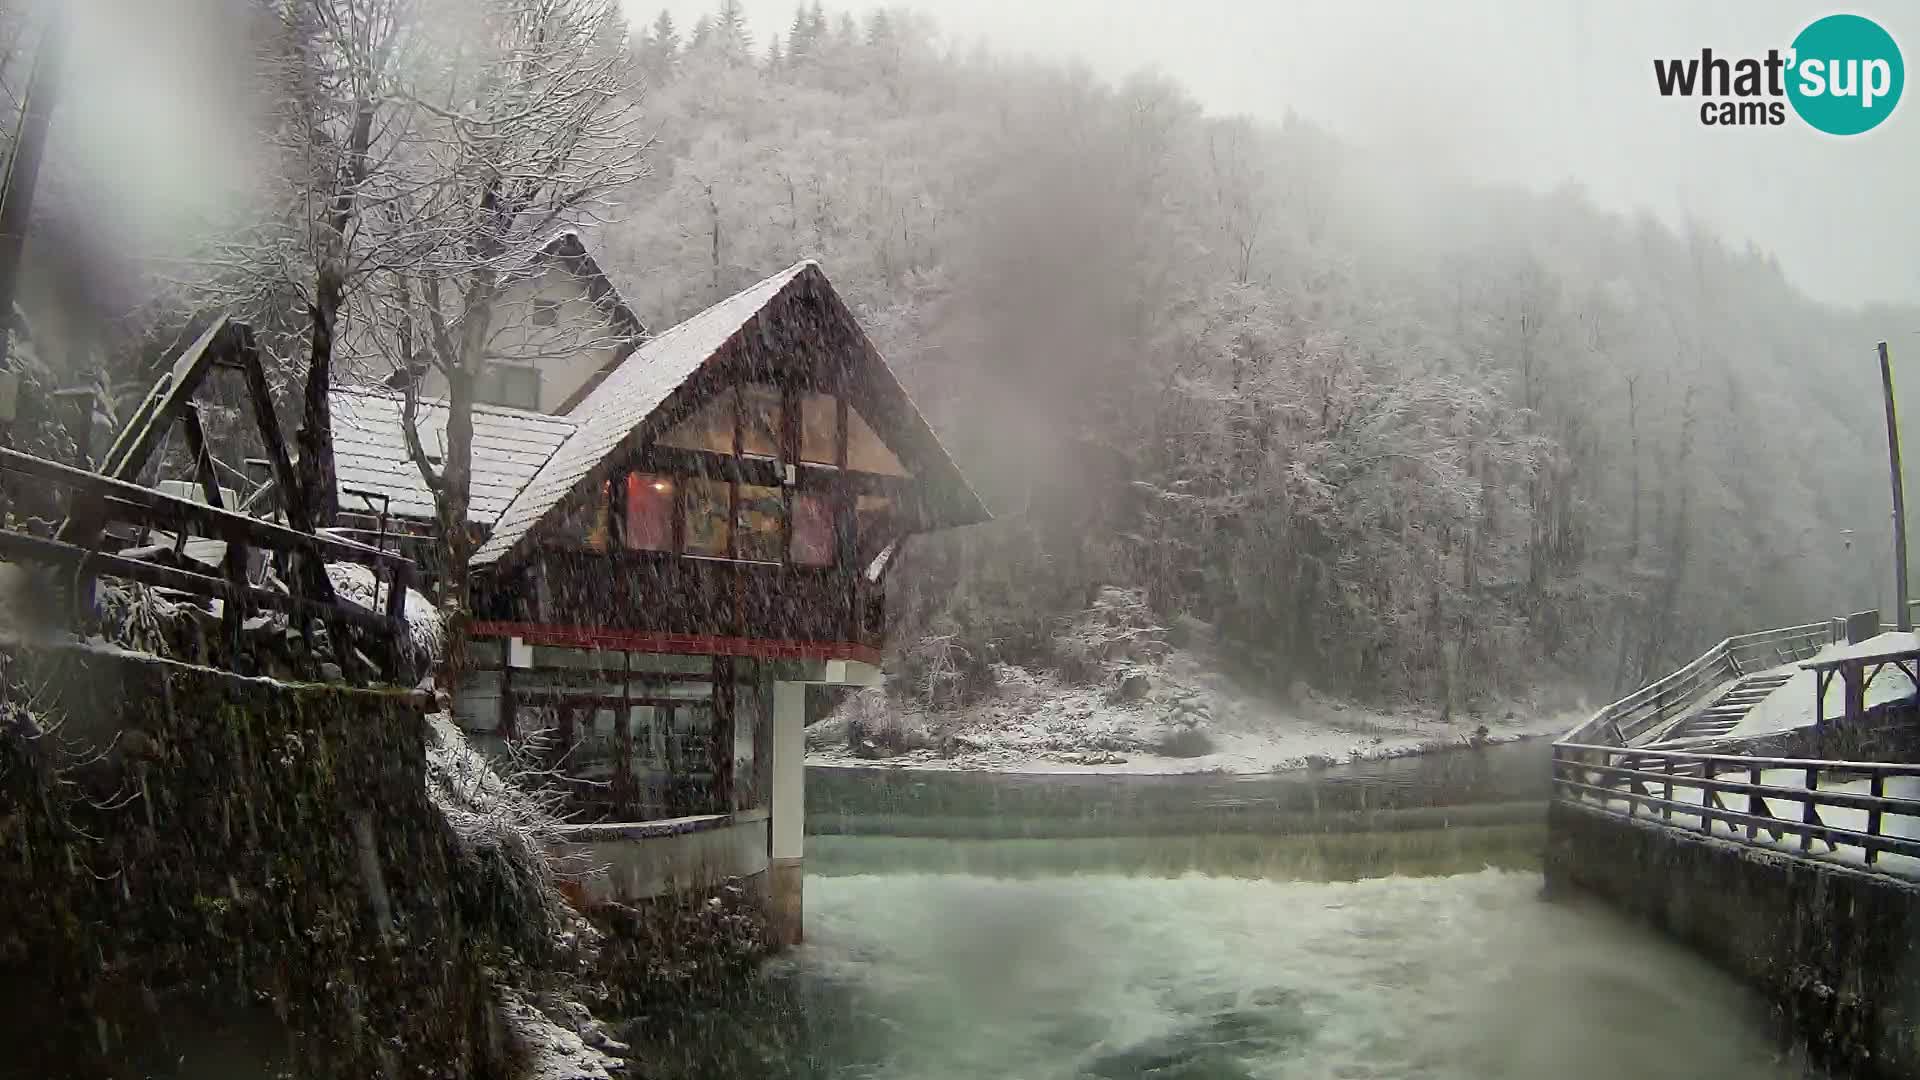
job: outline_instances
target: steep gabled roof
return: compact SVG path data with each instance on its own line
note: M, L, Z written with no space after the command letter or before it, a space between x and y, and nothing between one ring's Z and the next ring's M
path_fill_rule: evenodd
M650 335L650 329L628 303L614 281L587 249L580 235L570 228L554 235L522 265L508 270L506 276L510 282L536 277L554 266L578 281L588 301L605 314L618 345L611 360L587 379L561 406L559 413L567 414L582 396L600 381ZM395 391L422 379L429 370L429 362L420 359L411 370L396 369L382 380L381 385Z
M492 563L508 552L596 465L614 451L640 424L765 306L808 269L818 269L809 261L797 264L709 308L641 346L590 390L566 417L578 426L563 444L502 512L491 534L473 556L474 566Z
M433 500L405 446L401 419L402 397L391 391L336 389L329 392L339 505L348 511L365 509L364 499L344 493L349 490L369 491L388 496L390 512L398 516L431 519L435 513ZM568 418L488 405L475 405L473 423L472 489L468 517L475 524L490 524L573 431L575 424ZM423 399L420 404L419 429L423 448L431 455L444 449L447 409L443 400Z
M589 299L607 313L611 321L630 339L642 339L651 331L628 304L610 277L586 248L584 242L577 232L570 229L556 234L542 249L540 258L560 266L582 282Z
M600 464L626 443L690 378L772 307L811 293L825 302L829 317L839 320L857 344L859 379L886 407L893 446L932 495L933 516L943 528L984 521L991 517L833 289L816 263L808 259L724 300L640 346L590 390L568 416L577 427L501 513L491 534L472 558L476 567L494 563L510 555L570 493L582 485Z

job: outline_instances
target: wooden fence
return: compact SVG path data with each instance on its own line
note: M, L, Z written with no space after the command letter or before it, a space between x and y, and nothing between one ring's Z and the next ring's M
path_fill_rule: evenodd
M1825 844L1828 854L1856 848L1867 865L1876 864L1884 853L1920 859L1920 800L1887 795L1890 780L1920 777L1920 764L1812 760L1618 747L1565 742L1555 744L1553 763L1554 798L1630 818L1641 817L1749 845L1809 852L1815 843ZM1889 831L1888 817L1904 818L1904 824ZM1899 786L1920 793L1920 784ZM1845 815L1848 824L1836 824Z
M1622 747L1673 720L1726 681L1808 657L1836 639L1830 622L1816 622L1726 638L1679 670L1608 705L1566 735L1564 743Z
M408 638L403 616L406 591L414 573L412 560L363 544L296 529L1 447L0 471L70 490L73 516L86 518L95 528L85 531L99 537L99 526L117 522L218 539L227 545L221 577L135 559L68 538L39 536L0 528L0 559L58 567L71 573L75 605L90 608L95 576L110 576L223 601L223 625L236 646L247 610L264 608L286 612L299 626L317 618L327 626L344 674L353 677L352 652L343 628L351 624L375 642L384 674L392 679L399 668L399 643ZM323 570L326 563L353 563L369 567L386 587L384 609L376 612L336 598ZM290 586L285 592L253 584L247 574L249 551L271 552Z

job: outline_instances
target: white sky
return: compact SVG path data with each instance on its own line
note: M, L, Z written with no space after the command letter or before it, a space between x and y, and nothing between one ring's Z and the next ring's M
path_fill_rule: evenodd
M1873 132L1843 140L1822 135L1791 118L1785 127L1709 128L1698 123L1697 102L1659 98L1653 83L1652 59L1696 55L1704 45L1733 58L1786 48L1803 25L1841 9L1873 17L1901 43L1911 84L1920 65L1920 4L1866 0L1839 7L1793 0L1607 0L1286 0L914 0L904 5L932 15L957 42L983 39L998 50L1080 59L1109 78L1152 67L1182 83L1210 111L1280 120L1289 109L1354 141L1387 146L1445 171L1543 189L1572 179L1610 209L1651 208L1672 222L1689 213L1714 225L1736 245L1751 240L1778 255L1787 273L1811 294L1844 306L1878 299L1920 303L1920 89L1910 85L1894 115ZM758 43L789 26L798 0L743 0ZM625 0L637 28L666 6L684 32L713 0ZM874 2L827 3L863 15Z

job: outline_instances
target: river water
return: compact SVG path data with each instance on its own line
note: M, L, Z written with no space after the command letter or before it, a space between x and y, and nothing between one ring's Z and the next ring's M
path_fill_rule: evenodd
M1774 1039L1765 1007L1726 976L1646 931L1585 904L1543 901L1537 863L1543 831L1544 748L1536 745L1296 777L1104 780L810 771L806 946L771 967L756 997L676 1049L689 1075L824 1077L1222 1080L1244 1078L1769 1078L1807 1075Z

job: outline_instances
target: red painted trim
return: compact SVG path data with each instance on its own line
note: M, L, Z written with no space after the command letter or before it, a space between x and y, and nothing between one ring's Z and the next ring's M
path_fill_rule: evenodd
M618 650L675 654L736 656L778 659L854 660L879 666L880 654L877 648L848 642L797 641L664 633L515 622L480 621L472 624L468 632L474 637L518 637L530 645Z

